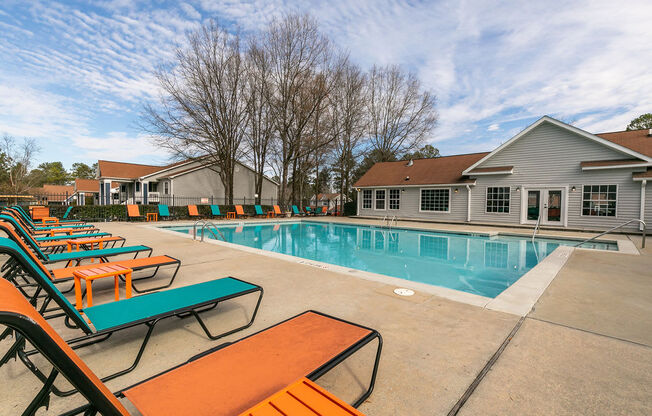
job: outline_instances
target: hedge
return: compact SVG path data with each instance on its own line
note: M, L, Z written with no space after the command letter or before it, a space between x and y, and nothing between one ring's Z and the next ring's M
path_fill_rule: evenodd
M126 205L82 205L73 207L67 219L81 220L94 222L109 221L127 221L126 209ZM187 206L169 206L170 214L176 219L191 219L188 214ZM62 218L69 206L50 205L50 215ZM138 205L140 213L143 217L148 213L158 213L158 205ZM197 205L200 216L211 217L211 212L210 205ZM221 214L226 215L226 212L235 212L235 205L219 205ZM250 216L255 216L255 211L254 205L243 205L244 212ZM263 212L266 213L273 210L272 205L261 205Z

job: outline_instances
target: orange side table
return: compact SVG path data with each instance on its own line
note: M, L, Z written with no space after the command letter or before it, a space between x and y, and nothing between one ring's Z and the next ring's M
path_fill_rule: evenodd
M365 416L361 412L354 408L326 390L306 378L302 378L296 382L284 388L238 416L256 416L283 415L292 416L317 415L340 416Z
M146 213L146 222L152 221L157 222L158 220L158 214L154 212L149 212L151 213Z
M59 219L56 217L45 217L41 218L41 223L44 224L50 223L53 224L57 224L59 223Z
M132 269L117 265L108 265L102 266L73 271L76 300L76 308L81 310L82 306L81 279L85 280L86 284L87 302L87 307L91 307L93 303L92 294L92 284L93 280L109 277L114 277L114 282L115 300L119 301L119 276L125 275L126 293L126 298L131 298L131 287Z
M275 212L273 211L268 211L266 217L267 218L274 218L275 216Z
M236 212L227 212L226 220L227 219L236 219Z
M77 247L75 251L80 251L80 246L86 246L84 245L90 246L90 250L94 249L94 245L97 244L99 250L104 248L104 242L109 240L101 237L96 238L86 238L66 240L67 247L67 251L71 253L73 245Z

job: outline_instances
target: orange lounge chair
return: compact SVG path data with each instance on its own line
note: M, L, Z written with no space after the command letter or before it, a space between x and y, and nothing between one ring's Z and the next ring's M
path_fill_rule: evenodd
M140 206L131 204L132 205L127 205L127 219L143 219L143 217L140 213L139 207Z
M257 405L250 409L240 414L240 416L291 416L314 415L341 416L365 416L360 412L320 386L306 378L302 378L262 401Z
M377 339L378 347L368 388L354 404L358 405L368 398L373 389L383 340L375 330L312 311L308 311L238 341L217 347L215 351L210 350L191 358L188 362L113 394L49 324L9 282L0 279L0 323L20 334L54 366L50 376L45 376L36 366L27 368L38 373L40 380L48 380L32 402L38 408L55 392L52 385L59 373L66 378L88 403L76 410L77 414L98 412L106 416L125 416L130 414L117 397L123 397L130 401L143 416L158 415L185 415L202 416L237 415L257 404L271 394L301 378L317 379L363 347Z
M278 216L282 216L283 214L281 210L279 205L273 205L274 215L278 217Z
M236 216L239 217L243 217L247 218L248 216L244 211L242 205L235 205L236 212Z
M188 210L188 213L191 218L194 217L200 217L197 206L195 205L189 205L187 206Z

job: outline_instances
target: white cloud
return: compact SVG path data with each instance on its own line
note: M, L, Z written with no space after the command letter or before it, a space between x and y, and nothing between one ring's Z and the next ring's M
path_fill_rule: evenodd
M148 136L144 135L130 135L124 132L110 132L105 135L98 137L81 136L72 138L72 142L79 150L81 154L80 156L86 159L100 159L142 163L145 157L150 164L154 160L165 161L168 155L163 151L152 144Z
M489 131L495 131L499 130L500 126L498 123L494 123L494 124L489 125L487 129Z

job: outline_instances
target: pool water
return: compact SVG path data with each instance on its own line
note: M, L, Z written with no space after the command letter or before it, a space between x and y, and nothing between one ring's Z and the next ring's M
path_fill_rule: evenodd
M497 296L535 266L560 245L576 245L577 241L536 238L533 244L530 238L506 236L492 236L395 229L390 230L362 225L347 225L323 222L304 221L299 222L269 223L241 225L228 225L218 227L225 240L231 243L389 276L453 289L492 298ZM610 243L591 243L587 248L617 250L617 245ZM192 234L192 227L165 227L175 231ZM210 232L205 232L206 238L214 238ZM221 236L215 233L220 241Z

